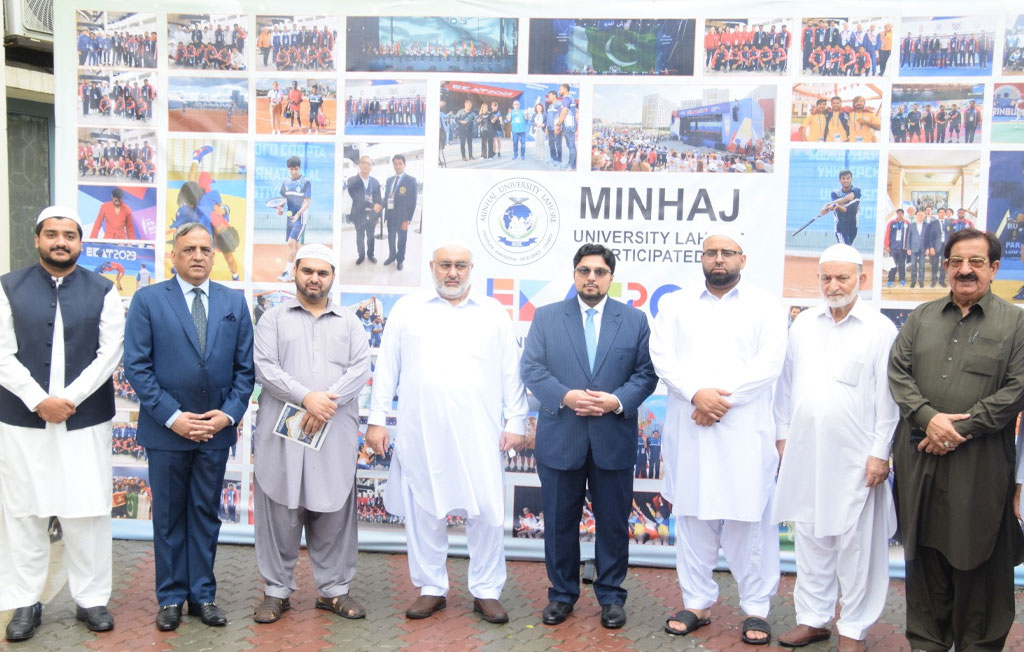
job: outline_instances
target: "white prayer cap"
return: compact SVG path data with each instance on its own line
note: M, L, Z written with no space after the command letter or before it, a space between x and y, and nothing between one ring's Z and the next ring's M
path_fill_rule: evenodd
M715 236L724 237L730 239L737 244L741 251L741 253L746 251L742 235L739 230L734 227L721 223L717 223L709 228L705 236L705 240Z
M852 246L845 244L836 244L827 248L822 254L819 260L819 264L830 262L843 262L863 265L863 259L860 253Z
M67 206L59 205L53 205L42 210L37 218L36 225L40 224L45 220L51 218L61 218L73 220L81 229L82 225L81 220L77 213L74 209Z
M297 252L295 259L297 261L305 259L316 259L326 262L331 265L332 269L336 268L332 250L323 244L315 243L303 245Z

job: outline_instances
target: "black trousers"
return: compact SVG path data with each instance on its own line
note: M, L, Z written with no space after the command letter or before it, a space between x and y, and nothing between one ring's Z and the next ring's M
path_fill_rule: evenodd
M1014 584L1013 538L1009 528L1020 526L1012 519L1004 518L992 555L977 568L967 571L954 568L938 549L918 546L914 560L906 560L906 589L907 611L906 636L912 648L935 652L946 652L955 644L957 651L1002 650L1014 618L1015 603Z

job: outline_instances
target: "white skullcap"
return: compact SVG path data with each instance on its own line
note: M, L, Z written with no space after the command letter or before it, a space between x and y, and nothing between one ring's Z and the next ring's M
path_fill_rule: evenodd
M52 218L61 218L73 220L80 228L82 225L80 218L75 210L67 206L59 205L53 205L42 210L36 220L36 225L41 224L44 220Z
M824 251L819 259L819 264L829 262L843 262L863 265L863 259L860 253L854 247L844 244L836 244L829 247Z
M296 262L303 259L316 259L326 262L331 265L332 269L336 267L333 255L333 251L328 247L322 244L316 243L303 245L297 252L295 258Z
M742 252L745 252L745 247L742 235L739 230L731 226L719 223L709 228L705 236L705 240L715 236L725 237L731 239L738 245Z

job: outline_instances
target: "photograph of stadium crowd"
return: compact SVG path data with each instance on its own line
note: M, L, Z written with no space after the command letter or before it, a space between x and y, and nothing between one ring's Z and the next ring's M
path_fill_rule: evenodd
M776 86L772 85L723 87L668 87L660 85L596 85L594 93L594 110L591 169L603 171L746 173L765 173L774 171Z

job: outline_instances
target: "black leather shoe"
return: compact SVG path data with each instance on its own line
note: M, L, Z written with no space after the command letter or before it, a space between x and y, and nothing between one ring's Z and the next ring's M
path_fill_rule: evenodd
M544 609L542 613L542 619L544 624L549 625L556 625L560 624L566 620L568 616L573 610L573 605L562 601L550 601Z
M203 624L213 627L219 627L227 625L227 619L225 614L214 602L200 603L188 602L188 613L192 616L199 615Z
M182 604L172 604L161 607L158 612L156 618L156 625L159 631L170 631L176 629L180 624L182 612Z
M377 263L377 259L373 256L368 254L366 257L370 262L375 264Z
M97 606L86 608L76 605L76 619L85 623L88 629L95 632L104 632L114 629L114 620L112 615L109 611L106 606Z
M390 257L390 256L383 261L383 265L389 265L395 262L395 257Z
M403 261L399 261L398 263L397 261L397 269L398 271L402 271L403 269L403 265L404 265Z
M364 258L363 256L359 256L356 261L355 264L358 265L362 264L364 260Z
M36 629L40 624L42 607L41 603L38 602L30 606L17 608L6 628L6 639L11 642L23 641L31 638L34 634Z
M611 629L621 628L625 624L627 619L625 610L622 605L612 604L607 605L602 605L601 610L601 625L606 628Z

